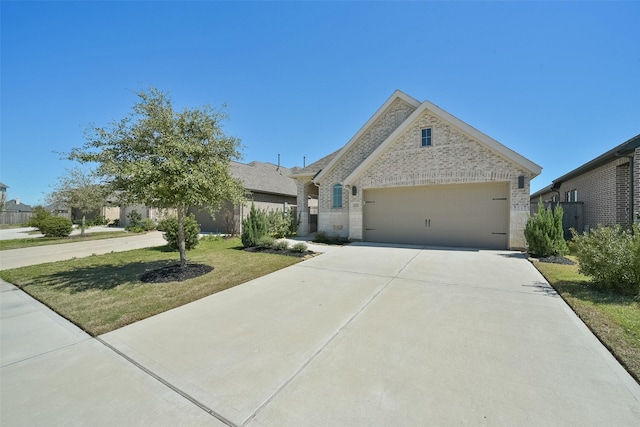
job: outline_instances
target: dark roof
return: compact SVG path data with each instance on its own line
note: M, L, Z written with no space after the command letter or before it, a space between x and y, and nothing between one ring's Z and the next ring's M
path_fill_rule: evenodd
M535 197L542 194L559 189L562 183L606 164L620 157L630 155L640 146L640 134L639 134L590 161L562 176L552 181L552 185L541 189L530 196Z
M294 178L300 176L314 176L330 163L333 159L340 151L340 149L332 153L309 165L303 168L293 171L292 169L293 174L292 175Z
M16 203L16 199L14 199L12 200L7 201L4 209L5 211L18 212L31 212L32 210L32 206L21 203Z
M291 196L297 196L297 189L295 181L290 178L291 170L287 168L269 163L253 161L252 163L246 164L235 162L231 162L230 167L231 174L236 178L241 180L245 188L253 192L258 192Z

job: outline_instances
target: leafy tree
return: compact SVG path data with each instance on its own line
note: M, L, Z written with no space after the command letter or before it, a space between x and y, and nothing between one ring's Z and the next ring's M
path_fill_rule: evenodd
M242 184L231 176L229 166L230 160L239 158L240 141L236 138L225 135L222 129L222 122L228 118L223 111L207 106L196 109L185 109L181 112L175 111L168 95L153 87L146 91L137 92L138 100L129 116L106 127L92 127L87 132L85 146L72 150L68 157L84 162L97 164L97 172L124 203L142 203L152 207L175 209L177 213L180 266L187 267L184 222L188 207L205 205L215 212L226 199L237 204L244 195Z
M107 190L105 186L99 184L94 172L76 166L67 170L66 174L59 177L53 191L47 198L47 202L60 206L65 206L70 209L73 208L77 209L82 215L81 226L81 236L84 236L86 225L86 215L104 206L107 198Z
M563 256L569 252L565 239L564 241L562 222L563 214L563 209L559 203L552 211L550 206L545 209L541 199L538 204L538 209L537 214L529 218L525 227L524 234L529 247L529 252L533 255L540 257L545 257L555 255Z

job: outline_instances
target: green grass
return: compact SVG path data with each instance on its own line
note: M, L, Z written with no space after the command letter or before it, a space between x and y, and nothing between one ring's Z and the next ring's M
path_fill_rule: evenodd
M18 228L22 228L27 226L24 224L0 224L0 230L11 229Z
M193 250L188 252L189 263L202 263L214 267L213 271L203 276L181 282L159 283L141 283L138 278L146 272L178 262L178 254L165 247L136 250L2 271L0 277L25 291L94 336L108 332L134 322L210 295L299 262L302 258L262 253L252 253L241 250L239 239L205 239Z
M571 266L537 262L533 263L549 282L576 313L630 373L640 383L640 296L627 296L599 291L589 282L589 278L578 273L578 264Z
M25 248L58 244L80 242L94 240L99 240L117 237L124 237L132 234L124 231L114 231L112 232L97 232L95 233L85 232L85 236L75 235L63 238L45 237L4 240L0 240L0 251L5 250Z

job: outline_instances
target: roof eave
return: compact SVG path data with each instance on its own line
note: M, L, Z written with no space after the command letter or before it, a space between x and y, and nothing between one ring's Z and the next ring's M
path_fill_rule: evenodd
M485 134L472 127L429 101L425 101L393 132L389 135L385 141L346 178L343 182L344 185L351 185L386 149L389 144L404 132L409 125L420 115L426 110L430 111L441 119L448 122L469 135L473 138L480 141L489 148L508 160L529 172L531 179L539 175L543 169L540 166L517 153Z
M329 172L348 151L373 123L377 120L396 99L400 99L417 108L421 103L414 98L401 91L396 89L394 92L357 132L343 147L335 157L330 161L328 165L319 172L313 179L314 183L318 184L321 179Z

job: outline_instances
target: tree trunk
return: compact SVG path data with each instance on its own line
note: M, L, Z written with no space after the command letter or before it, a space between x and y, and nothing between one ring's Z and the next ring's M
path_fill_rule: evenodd
M180 256L180 268L186 268L187 263L186 252L185 234L184 229L184 224L185 210L181 205L177 210L178 235L178 245Z
M81 224L81 236L83 237L85 234L85 227L86 219L85 214L83 214Z

